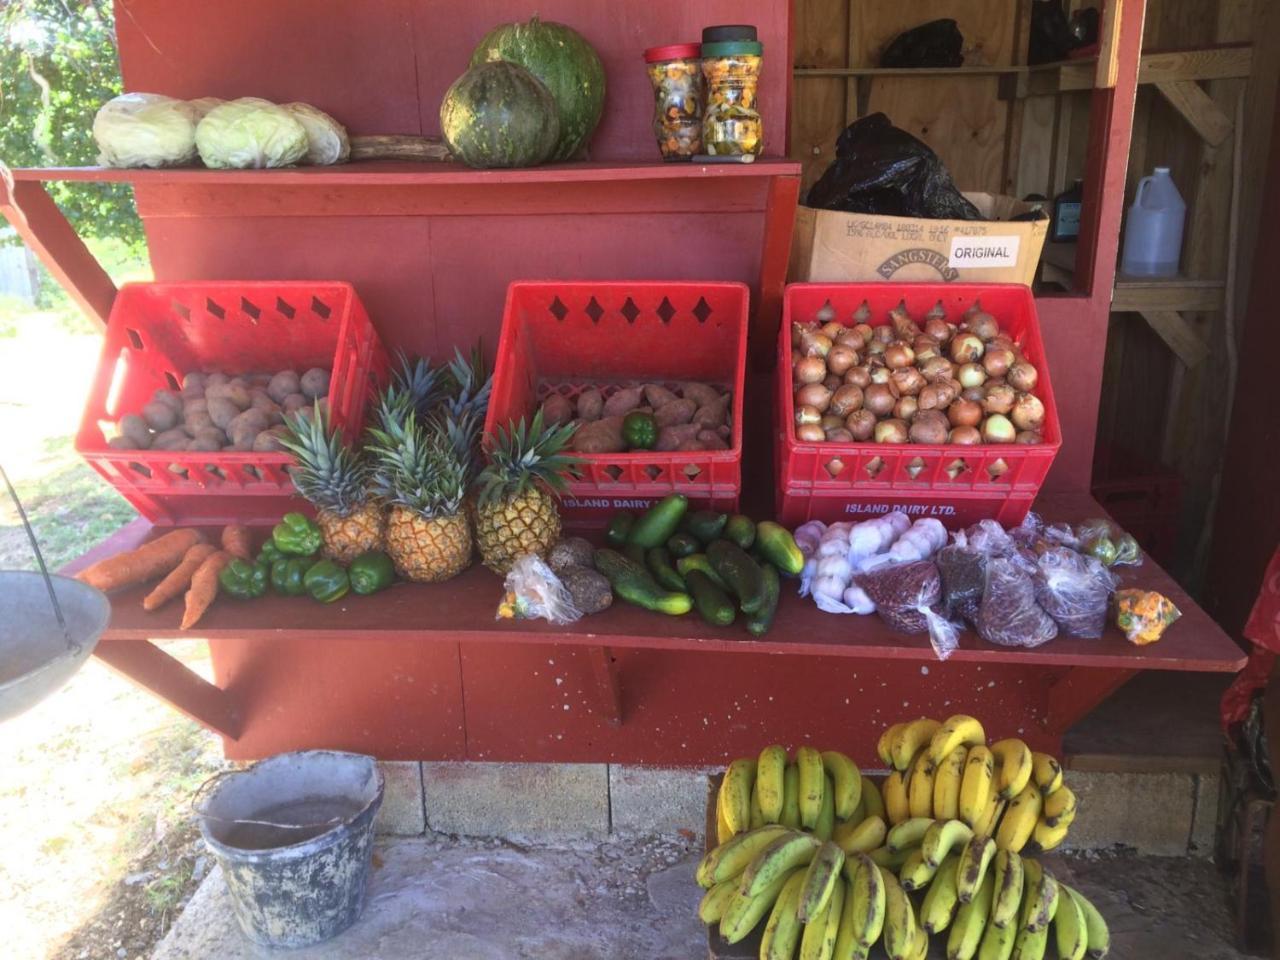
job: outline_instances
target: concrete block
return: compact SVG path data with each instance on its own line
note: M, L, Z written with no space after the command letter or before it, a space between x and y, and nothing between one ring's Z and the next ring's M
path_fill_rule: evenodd
M1215 774L1199 774L1196 778L1195 792L1196 800L1189 852L1191 856L1207 858L1213 857L1216 847L1216 836L1220 783L1220 777Z
M535 839L558 839L606 836L609 831L608 768L606 764L446 763L424 763L423 778L427 825L430 830L449 834L473 836L511 836Z
M1096 850L1121 845L1135 849L1141 854L1164 856L1186 856L1191 835L1196 786L1195 775L1180 773L1146 774L1098 773L1077 770L1067 772L1067 782L1079 799L1079 812L1064 843L1065 849Z
M421 766L420 762L380 762L379 766L384 777L385 785L383 802L375 822L375 831L380 834L397 835L422 835L426 828L424 812Z
M609 765L609 782L612 818L612 828L615 832L640 835L665 835L685 831L701 839L705 830L705 810L709 769L654 768L623 765Z

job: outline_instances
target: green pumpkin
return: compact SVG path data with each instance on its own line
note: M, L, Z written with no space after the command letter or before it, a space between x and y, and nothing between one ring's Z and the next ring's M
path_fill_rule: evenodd
M555 101L547 87L529 71L515 63L495 61L471 67L446 92L440 108L440 118L442 134L452 154L468 166L481 169L535 166L550 159L557 146L560 130Z
M585 147L601 118L605 94L605 73L599 56L583 36L569 26L554 22L542 22L535 16L527 23L510 23L495 28L480 41L470 61L473 66L494 60L503 60L520 64L545 83L555 100L560 118L560 132L557 147L551 159L561 161L573 158Z

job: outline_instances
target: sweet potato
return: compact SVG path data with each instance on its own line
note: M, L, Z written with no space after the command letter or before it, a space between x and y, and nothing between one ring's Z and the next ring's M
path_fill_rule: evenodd
M707 384L695 382L686 382L681 385L681 394L683 398L693 400L696 406L702 406L719 400L719 392L713 387Z
M704 429L699 431L696 438L702 449L707 450L724 450L729 449L729 445L725 441L714 429Z
M586 421L595 421L600 419L603 413L604 400L600 390L595 388L589 388L581 393L577 399L577 412L579 419Z
M573 446L575 451L586 454L597 454L621 452L626 448L622 435L622 417L612 417L580 424L573 436Z
M134 550L122 553L98 562L77 574L77 579L105 592L144 582L166 574L181 562L187 550L201 541L201 533L192 529L179 529L166 534Z
M223 549L233 557L245 560L252 560L251 534L248 527L240 524L229 524L223 528L221 535L221 544Z
M697 408L691 399L681 399L669 402L655 410L654 417L659 428L684 424L691 422Z
M547 424L561 425L570 422L574 417L574 411L572 403L564 395L557 393L552 393L543 401L542 408L544 420Z
M224 567L232 561L232 556L224 551L216 551L205 558L192 576L191 585L185 596L185 609L180 629L189 629L196 624L217 596L219 585L219 574Z
M657 440L654 449L660 452L669 452L682 449L682 445L689 441L695 441L700 428L694 423L663 427L659 430Z
M196 571L208 556L215 552L216 548L210 544L200 543L188 549L179 565L172 570L144 599L143 604L144 610L150 612L158 609L187 590Z
M713 429L725 423L727 419L728 409L728 397L727 395L713 402L699 406L691 420L706 429Z
M606 417L624 416L634 410L641 403L642 387L630 387L621 389L614 393L605 401L602 414Z
M667 388L657 384L647 384L644 388L644 396L649 405L657 410L669 403L679 399L675 393Z

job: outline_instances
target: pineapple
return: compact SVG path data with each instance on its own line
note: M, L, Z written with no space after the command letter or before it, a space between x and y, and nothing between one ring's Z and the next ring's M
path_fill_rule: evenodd
M402 577L421 582L440 582L456 576L470 565L472 554L472 532L463 506L470 474L466 463L457 455L448 431L448 421L422 422L413 410L406 412L402 421L384 420L382 429L370 429L369 450L374 459L374 489L389 507L385 548Z
M518 557L531 553L544 557L560 536L561 526L557 500L565 485L564 473L576 460L561 453L572 435L573 425L545 427L540 410L528 426L524 419L506 429L499 429L489 453L489 462L478 478L478 494L475 505L476 538L483 563L496 573L505 574Z
M318 509L316 521L323 534L325 555L343 564L349 563L363 552L382 548L385 528L385 512L383 506L369 493L370 471L367 462L344 443L337 429L330 430L325 425L323 408L318 406L312 414L297 414L287 420L288 435L280 441L296 458L291 475L298 492Z

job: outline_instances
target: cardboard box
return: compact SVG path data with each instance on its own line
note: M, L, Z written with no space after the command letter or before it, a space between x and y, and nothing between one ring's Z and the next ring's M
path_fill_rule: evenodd
M982 193L964 194L988 220L978 221L932 220L829 211L800 206L797 212L788 275L789 282L918 281L1010 282L1031 286L1049 227L1049 219L1009 222L1009 218L1033 209L1032 205L1012 198Z

